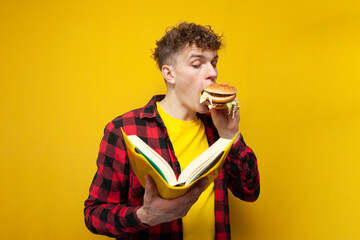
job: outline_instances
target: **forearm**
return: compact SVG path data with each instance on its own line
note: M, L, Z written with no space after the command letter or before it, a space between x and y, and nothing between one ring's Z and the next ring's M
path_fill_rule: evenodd
M245 143L241 137L239 141L234 144L233 148L230 152L225 166L228 176L228 186L234 195L242 200L251 202L256 200L258 198L260 190L260 185L258 168L256 156L250 148L245 145Z
M127 206L122 204L100 203L90 197L85 203L85 222L88 229L92 232L96 234L100 234L105 235L111 237L124 237L129 234L139 232L149 227L141 222L136 215L136 211L141 207L139 206Z

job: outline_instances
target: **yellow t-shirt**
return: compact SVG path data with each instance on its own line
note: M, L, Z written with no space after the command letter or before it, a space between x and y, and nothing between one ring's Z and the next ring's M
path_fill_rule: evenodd
M175 152L175 154L180 164L181 170L182 170L194 159L209 147L205 133L205 128L201 120L197 118L191 121L183 121L172 117L165 112L157 102L158 111L166 127ZM185 217L182 218L183 226L183 239L186 240L211 239L211 240L215 239L215 215L214 208L215 200L214 183L212 183L200 196L198 200L191 208Z

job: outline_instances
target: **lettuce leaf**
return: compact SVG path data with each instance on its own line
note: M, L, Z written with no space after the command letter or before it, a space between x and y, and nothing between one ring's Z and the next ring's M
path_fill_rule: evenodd
M209 95L209 93L205 92L204 91L200 98L200 104L206 101L206 100Z

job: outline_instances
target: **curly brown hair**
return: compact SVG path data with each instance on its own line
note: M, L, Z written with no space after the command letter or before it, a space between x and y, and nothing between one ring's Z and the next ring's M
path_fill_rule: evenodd
M175 53L181 49L186 46L196 45L199 48L206 50L211 50L215 51L219 50L222 46L222 37L214 32L209 25L204 26L193 23L182 22L177 26L168 29L165 34L160 40L156 42L157 47L155 49L152 56L159 66L160 70L167 60Z

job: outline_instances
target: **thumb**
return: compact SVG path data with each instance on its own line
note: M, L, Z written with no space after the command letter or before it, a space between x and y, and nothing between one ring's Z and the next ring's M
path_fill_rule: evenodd
M146 182L145 189L145 195L150 198L152 198L156 196L156 193L155 192L153 179L148 175L146 175L145 178ZM145 199L145 196L144 197Z
M201 180L197 186L198 188L199 186L199 189L203 192L204 191L206 186L207 186L208 180L209 182L208 178L205 178Z

